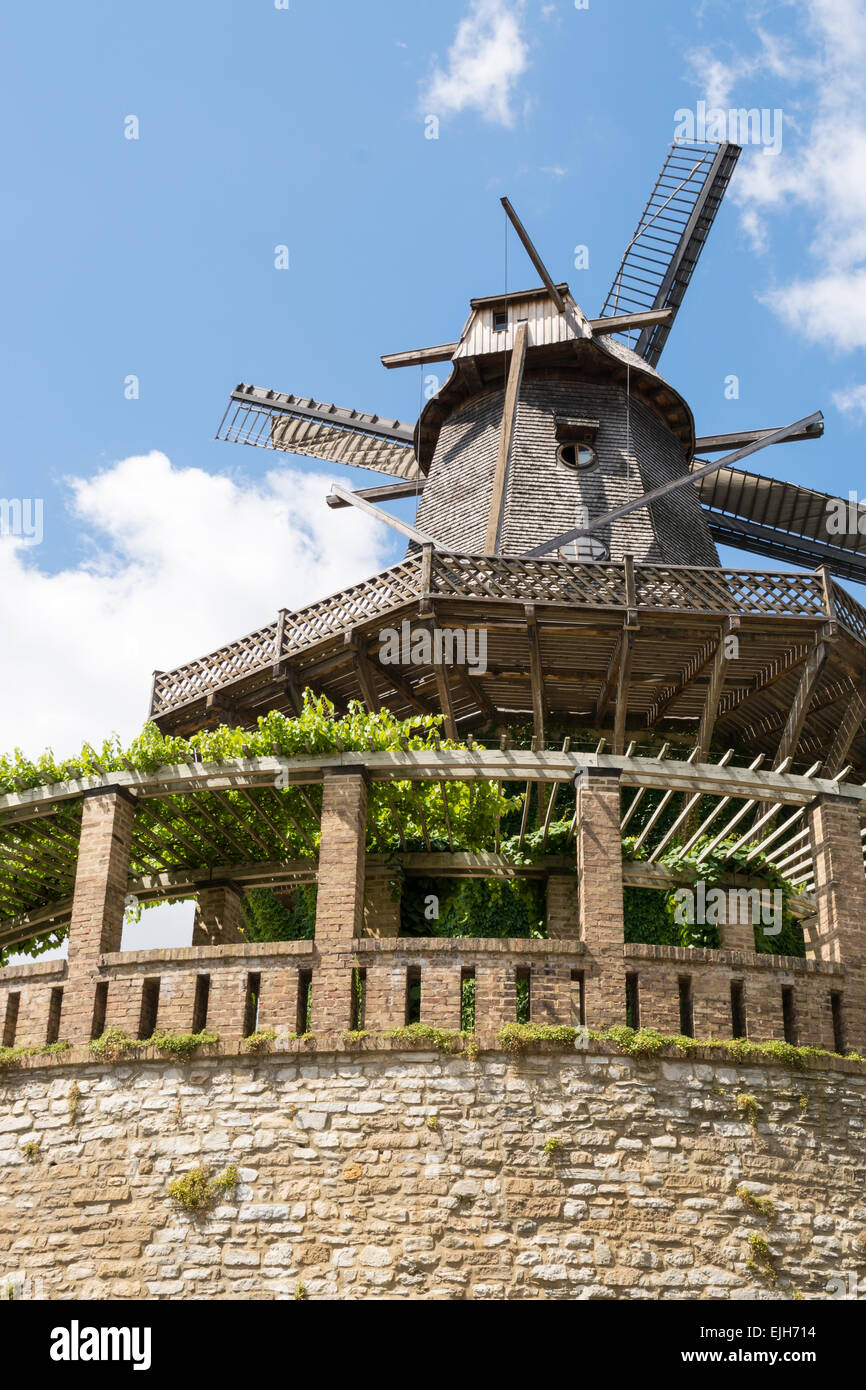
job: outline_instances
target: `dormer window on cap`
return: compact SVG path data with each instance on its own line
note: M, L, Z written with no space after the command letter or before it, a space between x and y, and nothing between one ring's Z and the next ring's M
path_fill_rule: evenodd
M558 444L557 460L567 467L580 470L592 467L598 459L593 445L599 426L599 421L592 419L555 415L555 436Z

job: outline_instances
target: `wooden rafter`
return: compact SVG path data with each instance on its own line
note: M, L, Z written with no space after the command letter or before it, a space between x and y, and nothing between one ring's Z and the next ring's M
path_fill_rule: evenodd
M482 677L480 673L475 673L467 667L459 672L460 679L464 689L473 701L478 704L481 714L488 723L494 723L498 717L498 713L485 691L482 684Z
M625 640L625 629L617 637L614 648L596 704L594 715L594 721L597 725L603 720L616 686Z
M824 775L833 778L845 764L849 752L855 738L862 728L866 715L866 681L859 683L852 694L840 721L824 766Z
M829 655L829 648L826 642L818 641L809 655L790 709L776 754L776 763L793 758L811 704Z
M717 641L711 638L704 642L700 648L681 671L677 678L663 687L647 714L647 727L653 728L670 706L679 696L706 668L713 660L717 647Z
M724 716L736 709L754 696L766 690L807 659L810 649L809 644L796 644L762 668L748 687L741 687L724 693L720 702L719 716Z

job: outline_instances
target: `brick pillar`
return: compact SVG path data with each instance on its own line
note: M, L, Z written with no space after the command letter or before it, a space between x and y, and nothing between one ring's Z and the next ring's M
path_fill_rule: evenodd
M184 1033L192 1030L198 972L193 969L167 971L161 978L158 1015L158 1027L166 1031ZM206 969L201 973L208 974Z
M719 949L741 952L755 952L755 929L753 924L750 920L719 923ZM729 894L726 900L729 905L732 900Z
M84 794L76 874L69 936L68 975L62 1006L60 1037L78 1045L90 1040L100 955L120 949L135 809L131 797L120 788L113 788Z
M245 939L243 929L242 893L236 885L226 882L216 882L197 887L192 945L219 945L241 942Z
M516 989L516 968L514 962L501 958L493 957L479 960L476 968L475 1033L499 1029L502 1025L515 1022L517 1002ZM423 980L422 976L422 1001L423 997Z
M732 1022L730 989L731 977L727 971L710 968L696 968L691 971L692 979L694 1031L697 1039L710 1039L729 1038L732 1034ZM748 1028L750 1001L746 993L746 1011Z
M365 850L367 798L366 772L362 767L333 769L324 775L318 877L315 943L318 960L312 987L312 1030L319 1033L344 1030L350 1028L352 989L352 944L362 933L364 921Z
M385 868L366 869L364 905L364 935L379 938L400 936L400 898L401 876Z
M403 1026L406 1018L407 970L405 962L398 964L392 961L370 958L366 966L366 980L363 1028L370 1032L386 1031ZM424 986L426 982L426 969L422 976L422 1011Z
M298 968L293 964L286 963L262 972L257 1026L259 1031L272 1029L281 1036L295 1032L297 1023L299 976Z
M421 978L421 1004L420 1019L422 1023L445 1029L460 1029L462 1006L462 973L460 960L443 955L443 959L437 959L434 954L423 963Z
M866 880L857 804L842 796L822 795L808 809L811 845L815 869L815 893L817 908L807 953L810 958L842 964L845 971L842 1005L845 1049L863 1052L866 1048Z
M574 873L552 873L548 876L546 888L546 916L547 936L551 939L577 939L580 935L580 926L578 910L577 887Z
M530 980L530 1010L532 1023L554 1025L570 1025L572 1020L571 997L571 967L556 956L543 962L533 961Z
M586 1014L588 1027L597 1028L625 1022L624 914L621 845L620 776L617 771L587 766L575 776L576 798L576 838L579 930L586 947Z
M630 967L639 975L639 1006L641 1027L654 1029L665 1034L680 1034L680 1012L679 975L669 968L653 968L648 961L638 960L630 963ZM686 974L691 973L686 969L681 973Z

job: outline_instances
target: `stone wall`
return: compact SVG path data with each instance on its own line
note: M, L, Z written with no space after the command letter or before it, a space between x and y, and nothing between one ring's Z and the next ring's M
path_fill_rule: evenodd
M823 1298L853 1277L866 1287L866 1148L864 1138L865 1073L855 1062L816 1063L802 1073L774 1063L735 1065L708 1060L635 1059L600 1050L510 1056L484 1051L477 1060L386 1047L345 1054L300 1052L263 1057L228 1055L178 1064L153 1059L98 1066L82 1051L69 1058L35 1059L0 1077L0 1278L48 1298L663 1299ZM205 1217L185 1216L168 1199L167 1184L201 1163L216 1174L237 1163L242 1183ZM750 1232L767 1237L778 1273L776 1284L746 1266ZM772 1227L736 1195L740 1183L772 1200L778 1216ZM737 1097L755 1097L755 1125Z

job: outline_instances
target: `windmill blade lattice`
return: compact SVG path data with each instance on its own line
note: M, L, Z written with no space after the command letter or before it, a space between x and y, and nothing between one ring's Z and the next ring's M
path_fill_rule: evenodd
M695 483L714 540L782 561L812 567L823 563L837 576L866 583L866 534L859 532L861 524L866 532L866 507L854 506L855 526L847 527L852 504L822 492L735 468L725 466ZM847 528L835 534L828 525L833 515L841 512ZM694 459L691 467L700 467L702 460Z
M414 428L409 424L313 400L242 384L233 391L216 435L218 439L315 457L322 460L370 470L409 480L422 478L413 449Z
M642 329L633 350L655 367L657 363L739 157L740 147L731 143L673 143L633 237L625 252L601 313L601 317L667 308L675 312L668 322Z

